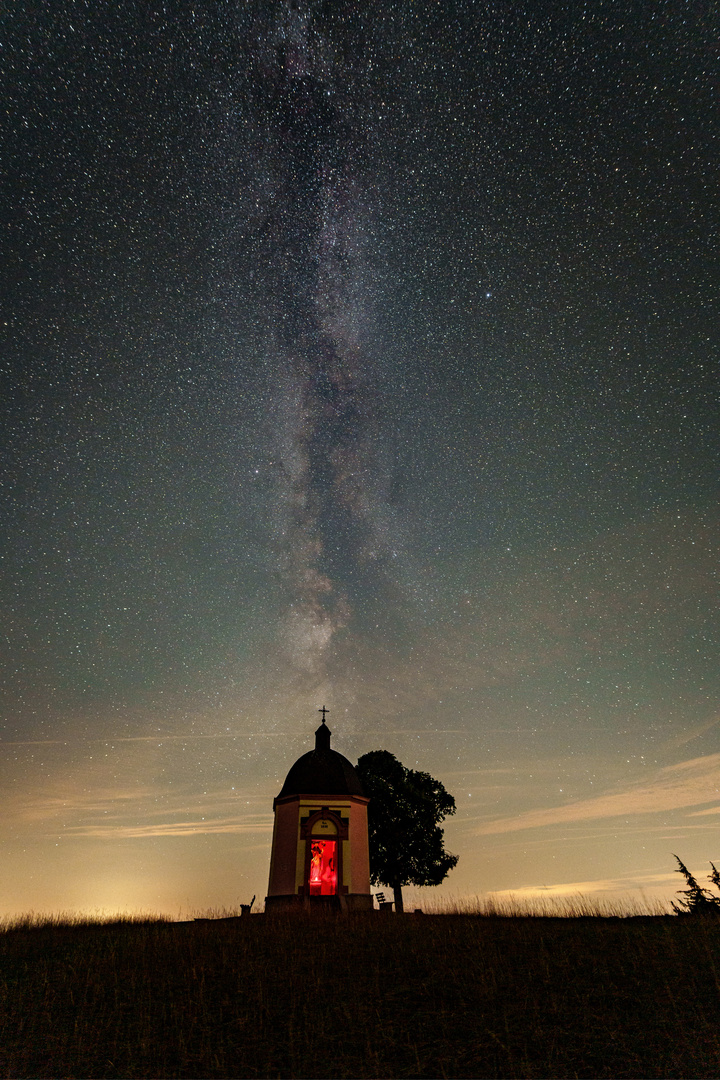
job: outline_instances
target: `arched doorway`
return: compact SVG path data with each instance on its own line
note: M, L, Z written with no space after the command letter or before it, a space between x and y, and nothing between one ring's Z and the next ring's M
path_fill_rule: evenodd
M302 823L301 834L306 840L305 868L303 893L307 896L335 896L346 891L342 885L342 841L347 839L347 820L325 807L306 818Z

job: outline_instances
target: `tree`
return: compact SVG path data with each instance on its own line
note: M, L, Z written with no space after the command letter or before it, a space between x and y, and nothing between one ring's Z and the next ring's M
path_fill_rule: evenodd
M709 874L709 879L718 889L720 892L720 873L713 863L711 861L712 872L710 876Z
M444 817L456 813L455 801L442 784L427 773L407 769L389 752L380 750L367 753L359 759L357 768L364 790L369 799L368 814L371 882L375 885L384 885L393 888L396 912L403 912L402 886L411 884L419 886L439 885L457 862L459 857L445 852L443 844L443 830L438 826Z
M686 898L677 902L672 902L672 908L677 915L714 914L720 915L720 899L714 897L710 891L700 886L696 879L677 855L674 855L678 863L678 868L677 872L683 875L688 887L677 892ZM720 873L711 861L712 872L708 879L720 889Z

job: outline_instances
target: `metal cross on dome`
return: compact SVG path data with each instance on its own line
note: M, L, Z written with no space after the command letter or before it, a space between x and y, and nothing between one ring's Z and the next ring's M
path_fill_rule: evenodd
M326 722L326 714L330 711L324 706L321 708L317 710L322 714L322 723L325 724Z

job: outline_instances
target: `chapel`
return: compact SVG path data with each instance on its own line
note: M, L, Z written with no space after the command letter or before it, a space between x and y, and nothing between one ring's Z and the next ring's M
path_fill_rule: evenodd
M331 732L326 723L327 710L323 706L321 723L315 733L315 748L301 756L291 767L280 792L274 800L274 823L268 892L265 903L266 912L294 909L305 910L328 908L343 911L372 910L373 904L370 888L367 807L369 800L364 794L358 774L349 760L330 747Z

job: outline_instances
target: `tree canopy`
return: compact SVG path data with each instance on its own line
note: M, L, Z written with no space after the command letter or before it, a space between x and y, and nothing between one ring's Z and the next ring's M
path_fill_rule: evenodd
M678 856L674 855L678 865L677 872L683 875L688 887L677 892L684 898L670 904L677 915L711 914L720 915L720 899L713 896L711 892L701 886ZM711 861L712 872L707 879L720 890L720 873Z
M455 801L442 784L427 773L408 769L389 751L371 751L359 758L357 768L365 793L369 797L368 816L371 883L394 888L396 911L403 911L402 886L410 884L420 886L439 885L457 863L458 857L445 851L441 823L446 816L456 813Z

